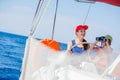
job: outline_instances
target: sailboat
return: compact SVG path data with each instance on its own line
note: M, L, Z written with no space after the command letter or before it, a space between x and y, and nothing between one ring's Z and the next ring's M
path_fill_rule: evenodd
M102 75L97 74L97 70L94 64L88 62L84 62L80 64L79 68L77 68L73 65L71 65L71 59L72 61L74 57L76 58L80 58L80 56L73 56L75 57L66 54L65 52L61 52L59 51L60 49L58 44L57 41L53 40L53 36L52 35L52 39L46 39L41 41L35 38L34 37L34 33L35 31L40 18L38 18L38 15L41 8L42 4L44 0L39 0L38 6L34 17L32 26L30 30L30 32L28 38L26 42L26 45L25 52L22 65L21 74L19 80L81 80L79 79L86 80L110 80L110 78L106 77L107 73L112 74L115 76L118 75L116 76L120 77L119 73L113 73L120 65L120 56L118 56L111 66L110 66L106 69ZM116 6L120 7L120 1L118 0L77 0L75 1L82 2L93 3L98 2L102 2ZM56 0L56 8L54 20L53 30L53 34L54 36L54 31L56 16L57 12L58 0ZM46 5L47 8L49 4L49 1ZM83 67L86 67L87 70L83 69ZM90 69L89 71L89 67L94 69ZM43 12L44 14L44 11Z

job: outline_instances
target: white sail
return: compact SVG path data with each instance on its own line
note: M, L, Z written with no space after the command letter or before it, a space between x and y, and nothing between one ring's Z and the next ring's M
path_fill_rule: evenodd
M25 50L25 55L23 60L22 71L21 75L20 80L80 80L78 79L87 80L96 80L99 76L99 80L106 80L96 72L98 71L93 63L89 63L85 62L84 64L84 66L82 61L86 61L88 57L87 56L86 54L82 55L78 56L80 55L74 56L76 55L69 55L64 52L57 52L47 47L41 43L40 42L40 41L35 39L31 37L31 38L26 42L30 44L25 44L28 45ZM81 64L82 66L79 65Z
M20 80L36 80L31 77L33 77L33 73L41 68L41 66L44 66L49 63L47 63L48 56L52 55L48 53L53 53L53 51L49 49L49 48L45 46L41 43L40 42L40 41L33 38L29 38L31 39L27 40L27 42L24 56L23 60L22 71L21 75ZM54 52L55 54L55 51Z
M115 60L110 67L111 67L111 68L108 73L113 76L118 77L120 77L120 55L118 55L118 56Z

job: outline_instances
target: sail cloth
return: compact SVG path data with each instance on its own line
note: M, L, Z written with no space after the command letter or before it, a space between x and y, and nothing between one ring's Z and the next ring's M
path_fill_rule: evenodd
M75 1L82 2L99 2L106 3L111 5L118 6L120 7L120 0L77 0Z
M120 79L120 61L115 68L111 73L112 76L119 77Z
M102 80L101 77L99 75L95 74L86 76L88 75L85 75L89 73L87 73L83 74L77 70L77 72L75 68L75 71L74 68L75 67L70 68L72 67L69 68L69 64L73 65L77 64L73 62L80 61L78 60L83 59L81 58L86 59L84 58L87 55L81 56L83 55L77 56L79 55L73 56L69 56L69 55L65 53L66 54L61 54L63 53L52 49L48 47L47 47L41 43L40 42L40 41L35 39L31 37L31 38L27 40L26 48L25 51L25 55L23 60L22 71L20 78L20 80L78 80L79 77L79 80L82 76L83 80L95 80L99 77L98 76L100 77L99 79ZM71 72L71 69L74 70L73 72ZM70 74L68 74L69 72L67 71L70 71ZM89 67L91 68L90 65ZM94 77L95 79L92 78ZM29 42L29 46L28 44ZM67 66L68 64L68 68ZM60 66L62 67L59 67ZM56 76L58 77L55 77ZM90 76L92 77L89 77Z
M26 45L25 52L23 60L22 69L21 75L19 80L36 80L38 79L34 79L33 76L34 72L39 71L40 68L48 64L49 64L48 60L51 55L57 56L56 55L56 53L60 53L59 52L48 47L45 47L47 46L41 43L40 42L40 41L35 39L31 37L31 38L27 40Z
M115 77L119 77L120 79L120 53L111 65L110 67L112 67L109 71L108 73L113 76Z
M48 47L40 42L40 41L33 38L31 38L27 40L26 49L25 48L25 53L22 66L22 72L19 80L78 80L82 78L84 80L96 80L99 76L99 80L104 80L101 76L96 73L96 70L94 66L92 65L88 65L87 70L87 72L82 71L84 72L83 73L77 69L77 70L73 68L76 68L75 64L80 65L77 63L81 63L81 61L87 61L85 60L87 55L83 54L85 55L71 55L71 56L67 54L64 52L57 51ZM119 73L114 73L113 73L115 77L116 75L117 74ZM88 70L88 68L90 69L89 71L93 71L89 73ZM55 79L53 78L56 78L57 75L57 78L59 77L59 79ZM84 67L86 71L86 64ZM73 66L72 68L70 67L69 66L69 65ZM120 69L119 67L120 65L118 65L119 70ZM29 42L29 46L27 46L28 44ZM118 72L120 70L116 71ZM117 76L118 78L119 76L119 75ZM61 54L64 53L66 54ZM95 73L92 72L94 71ZM115 69L117 69L116 67Z

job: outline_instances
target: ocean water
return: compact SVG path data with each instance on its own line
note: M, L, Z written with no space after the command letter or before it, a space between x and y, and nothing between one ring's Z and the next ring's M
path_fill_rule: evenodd
M0 32L0 80L19 80L19 77L21 73L20 71L21 71L22 62L24 54L25 46L27 37L25 36L18 35L4 32ZM67 45L63 43L59 43L60 45L60 49L62 50L66 50Z

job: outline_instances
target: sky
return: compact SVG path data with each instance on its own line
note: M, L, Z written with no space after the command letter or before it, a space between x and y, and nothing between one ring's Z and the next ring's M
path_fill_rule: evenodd
M88 11L89 8L89 15L88 13L88 15L85 24L89 26L89 28L86 32L86 34L85 39L89 42L94 42L96 37L104 36L104 35L108 34L112 36L113 38L112 45L113 49L118 50L120 51L120 11L120 7L115 6L103 3L101 3L97 2L92 4L88 3L83 3L77 2L74 0L59 0L58 9L55 26L54 39L55 40L59 42L67 43L69 41L75 38L76 37L75 32L75 27L80 24L83 24L84 21ZM0 31L8 32L16 34L28 36L29 34L30 29L32 25L33 19L37 6L39 0L0 0ZM43 39L46 38L51 38L52 36L52 29L53 25L54 17L55 6L56 0L51 0L51 1L46 11L42 16L36 30L34 34L35 37ZM44 9L42 8L40 12L41 14ZM90 10L89 7L91 4L91 6ZM45 3L46 3L47 0L45 0ZM43 8L44 6L45 4L43 4Z

